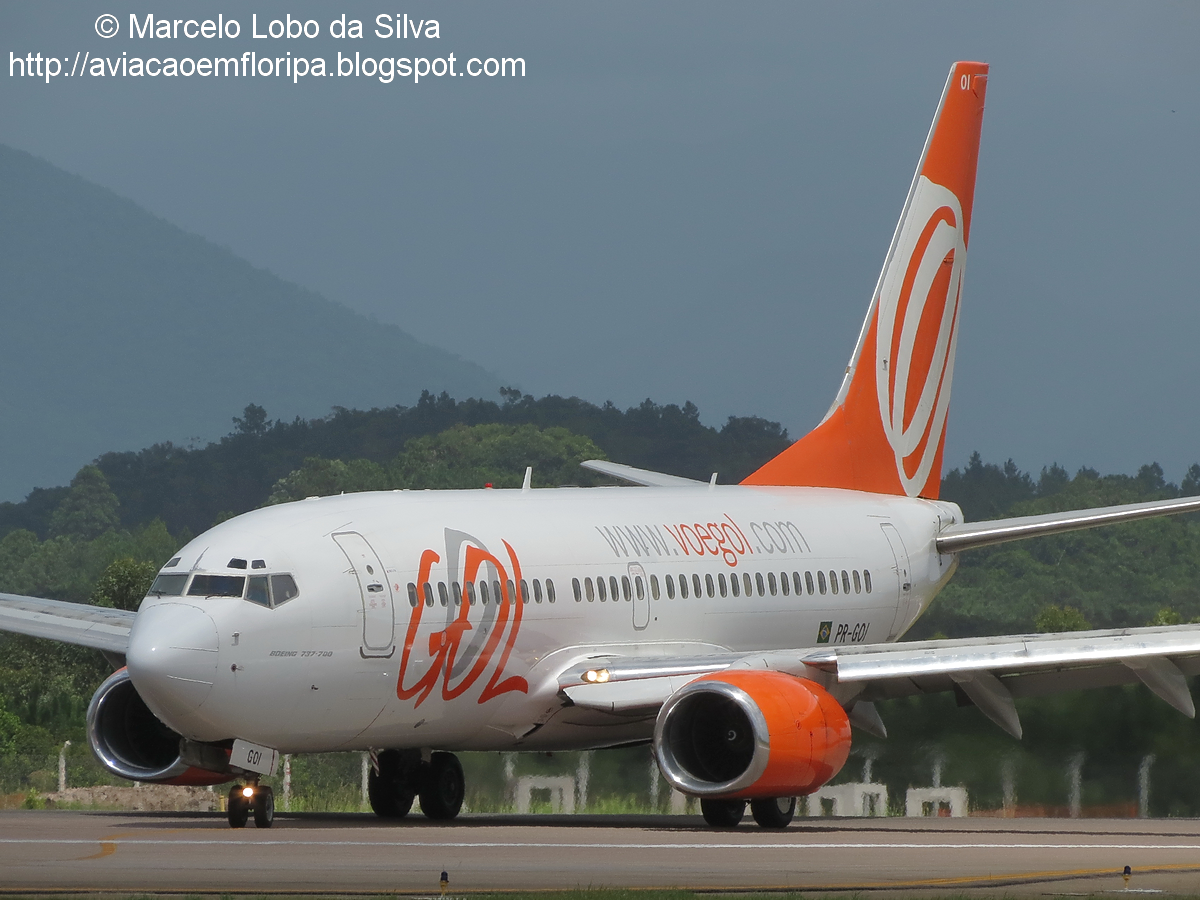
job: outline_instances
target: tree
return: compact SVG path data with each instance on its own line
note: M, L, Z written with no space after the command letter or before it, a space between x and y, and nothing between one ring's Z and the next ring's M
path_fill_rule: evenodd
M105 532L118 528L120 524L118 513L119 500L109 486L107 479L98 467L90 465L81 469L72 481L70 491L52 515L50 522L50 533L56 536L71 536L92 540Z
M1090 630L1091 626L1080 611L1074 607L1049 604L1042 608L1035 619L1035 627L1038 632L1045 633L1080 631Z
M276 482L267 504L273 505L302 499L313 496L329 496L343 493L392 489L392 479L383 466L366 459L358 459L347 461L317 457L308 457L300 468Z
M265 408L252 403L245 407L242 418L234 417L233 421L236 434L260 437L268 431L268 420Z
M88 601L98 606L127 610L136 610L147 593L159 568L158 563L139 561L129 557L125 557L115 560L107 566L97 581Z

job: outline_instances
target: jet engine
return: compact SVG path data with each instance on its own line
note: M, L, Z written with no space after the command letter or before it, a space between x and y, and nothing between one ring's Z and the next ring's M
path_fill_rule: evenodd
M791 797L809 794L834 777L844 764L850 751L851 731L847 714L831 695L814 682L774 671L740 670L704 675L673 694L661 708L655 727L654 748L662 773L675 788L690 795L715 799L746 799Z
M196 767L180 757L184 744L180 736L155 717L137 692L126 669L122 668L107 678L96 691L87 709L87 735L92 751L104 767L115 774L130 780L181 785L200 785L217 784L232 780L235 776L227 767L228 754L215 747L195 744L192 755L201 750L213 769Z

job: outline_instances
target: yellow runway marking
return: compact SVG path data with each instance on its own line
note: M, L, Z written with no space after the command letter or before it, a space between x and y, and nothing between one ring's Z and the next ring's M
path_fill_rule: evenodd
M80 861L100 859L113 855L117 849L117 841L122 838L135 836L136 832L113 834L100 838L100 849L98 853L76 858L74 861Z

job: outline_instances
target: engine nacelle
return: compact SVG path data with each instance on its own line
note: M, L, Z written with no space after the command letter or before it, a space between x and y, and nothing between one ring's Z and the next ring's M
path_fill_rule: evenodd
M87 710L87 736L93 753L105 768L117 775L130 780L165 784L192 785L218 784L232 780L235 776L229 772L220 772L194 767L181 759L181 736L166 726L151 712L135 689L126 669L122 668L107 678L95 692Z
M726 671L699 677L671 696L661 709L655 727L654 748L661 771L674 788L691 795L709 798L747 799L798 796L811 793L834 777L844 765L850 751L851 729L846 713L833 697L816 683L779 672L754 670Z

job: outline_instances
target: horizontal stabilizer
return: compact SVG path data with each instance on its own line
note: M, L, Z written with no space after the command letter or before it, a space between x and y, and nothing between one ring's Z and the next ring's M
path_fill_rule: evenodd
M640 486L669 487L697 486L705 484L705 482L634 467L604 460L586 460L581 463L582 467Z
M953 525L943 530L935 540L940 553L952 553L1032 537L1055 534L1154 517L1200 511L1200 498L1191 497L1179 499L1156 501L1107 507Z

